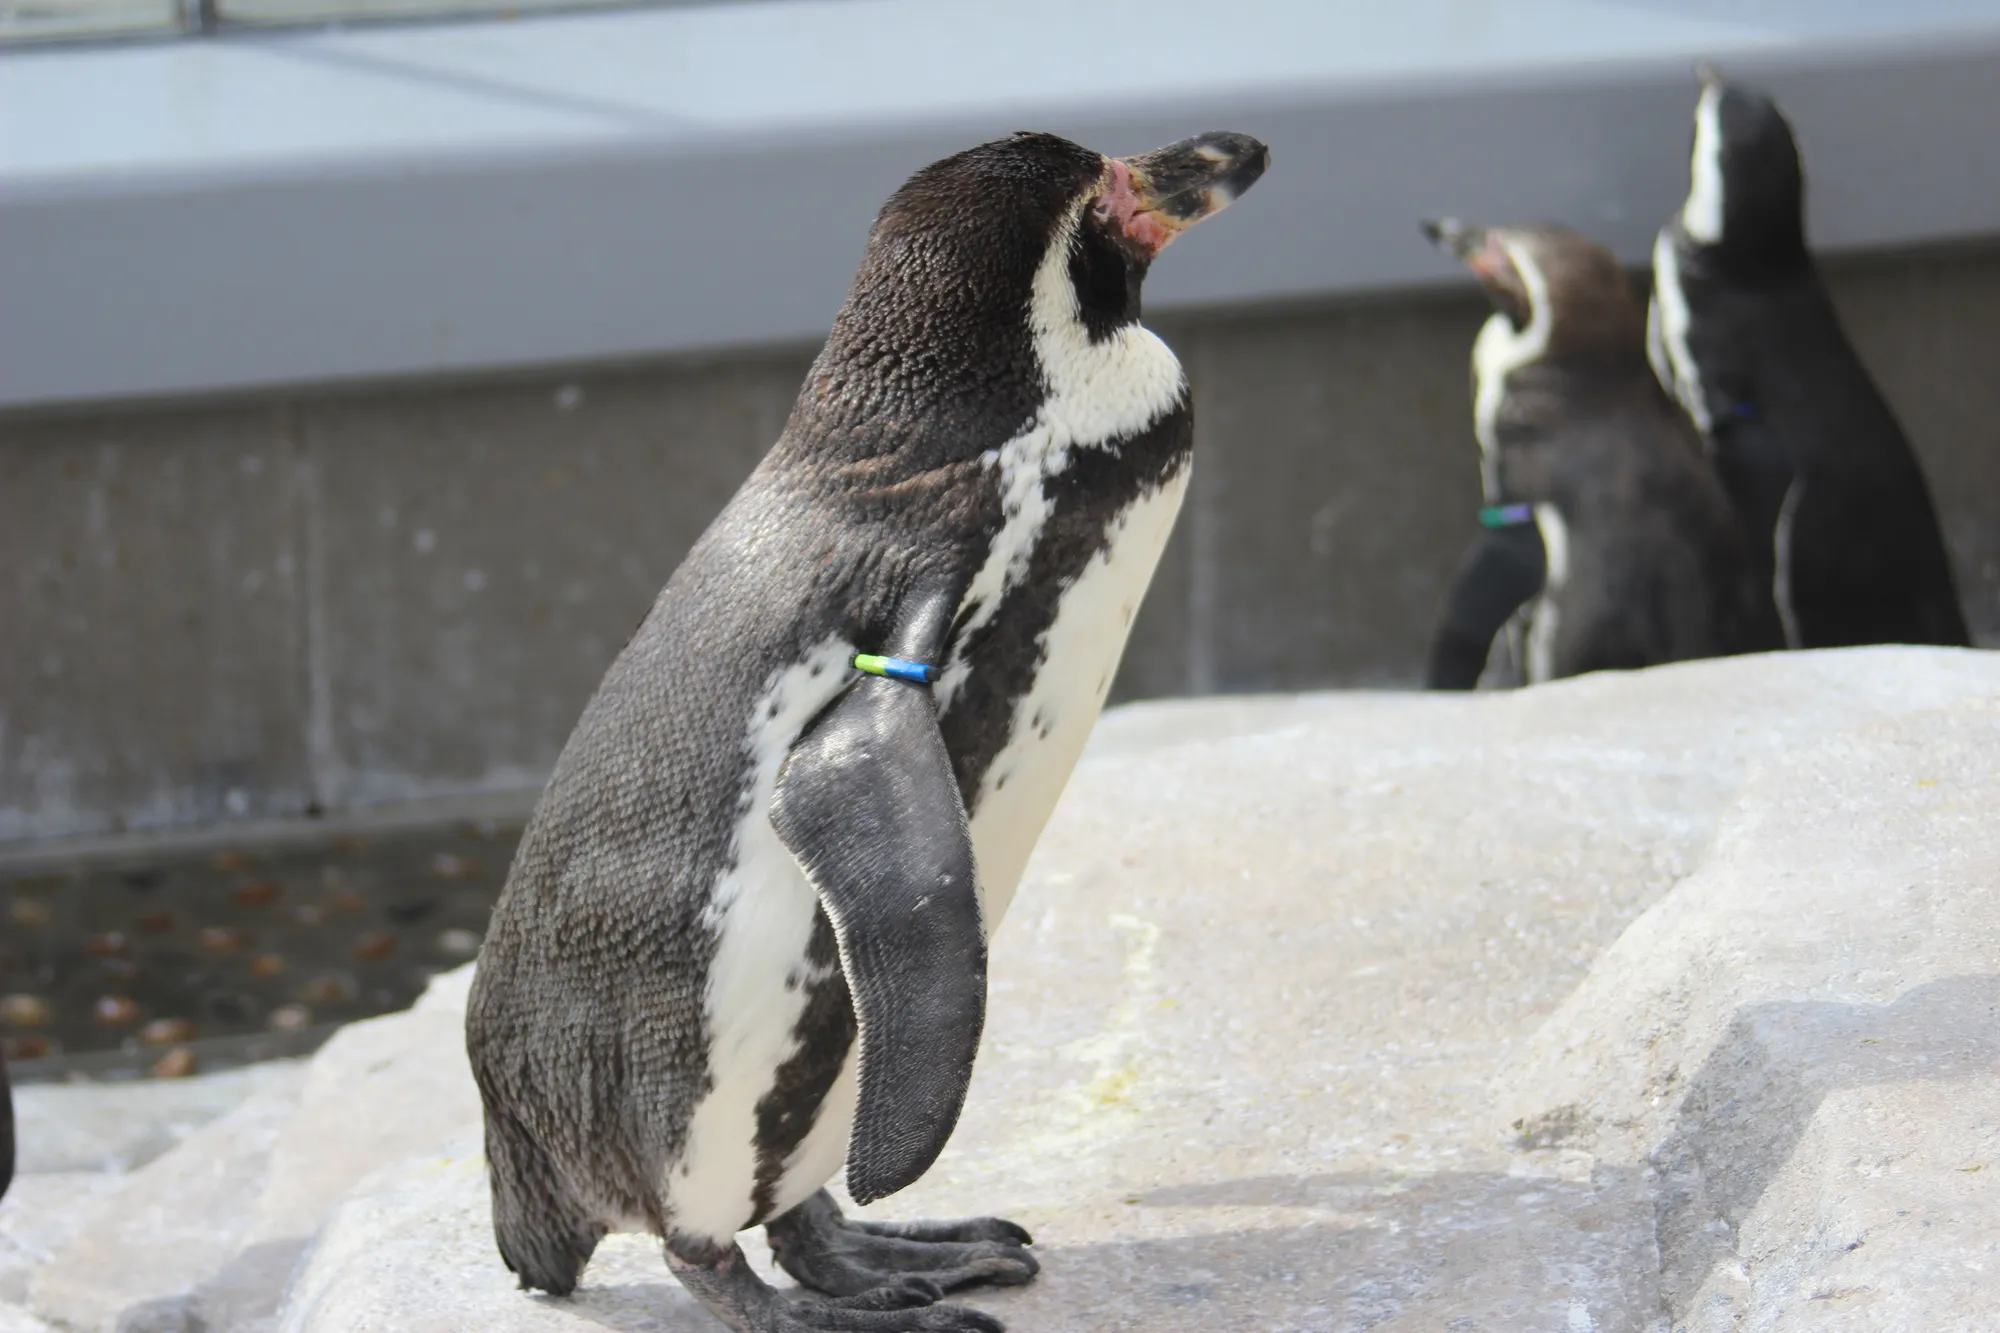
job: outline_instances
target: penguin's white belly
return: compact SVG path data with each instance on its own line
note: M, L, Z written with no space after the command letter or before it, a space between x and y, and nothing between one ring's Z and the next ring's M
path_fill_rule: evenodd
M1028 859L1090 735L1119 664L1134 616L1148 587L1183 500L1192 464L1184 463L1162 485L1142 496L1111 521L1106 544L1059 600L1055 617L1044 637L1042 663L1031 687L1017 702L1009 738L984 775L969 814L986 931L990 939L1012 899Z
M711 1088L696 1107L682 1154L669 1168L668 1190L677 1229L723 1240L750 1223L757 1167L756 1108L795 1049L807 988L787 981L812 975L806 955L818 902L811 886L770 826L768 812L777 769L802 727L849 677L839 669L852 646L832 642L782 676L755 710L748 744L758 766L751 799L737 830L738 864L719 884L711 914L719 939L706 990ZM997 927L1032 851L1102 708L1136 613L1177 516L1189 475L1185 464L1160 487L1142 496L1111 522L1108 540L1060 599L1034 683L1016 705L1012 732L983 779L970 822L988 935ZM837 1173L844 1161L858 1102L858 1066L851 1050L807 1135L790 1157L771 1197L773 1216L803 1202Z
M852 644L832 638L777 675L750 712L744 744L752 766L749 796L734 832L734 866L717 882L705 917L717 940L704 991L708 1088L692 1114L681 1154L669 1164L665 1191L677 1230L719 1240L732 1236L751 1221L758 1163L756 1106L774 1085L778 1069L797 1051L797 1028L813 981L825 974L808 957L819 901L808 880L771 825L769 811L780 767L806 724L851 681ZM812 1188L836 1171L846 1148L846 1127L831 1146L823 1141L824 1116L794 1154L794 1161L831 1152L831 1163ZM845 1096L850 1120L854 1098L853 1071L848 1069L826 1099L829 1110ZM802 1196L780 1198L781 1208L801 1201Z

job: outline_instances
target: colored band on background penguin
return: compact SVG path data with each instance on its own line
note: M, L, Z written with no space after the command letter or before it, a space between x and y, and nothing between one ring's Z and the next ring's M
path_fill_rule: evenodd
M1533 520L1533 506L1525 503L1485 506L1478 511L1478 521L1484 528L1495 529L1516 526Z
M928 685L934 682L939 674L938 668L924 664L882 655L857 654L852 661L856 669L868 674L896 679L915 684Z

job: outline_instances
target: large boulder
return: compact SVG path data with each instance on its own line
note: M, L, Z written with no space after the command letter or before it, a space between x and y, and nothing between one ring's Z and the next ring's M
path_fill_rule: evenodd
M24 1307L37 1274L76 1247L78 1263L87 1251L118 1272L111 1283L123 1283L129 1271L122 1241L97 1246L98 1236L124 1235L149 1251L140 1268L169 1248L187 1254L177 1233L184 1224L210 1235L204 1191L187 1192L176 1182L157 1189L147 1184L147 1169L190 1137L259 1094L294 1087L303 1070L297 1061L275 1062L180 1080L113 1083L21 1085L14 1088L20 1143L19 1172L0 1206L0 1301ZM118 1232L118 1214L106 1207L108 1196L131 1190L130 1206L148 1209L185 1202L185 1215L156 1215L164 1241ZM219 1168L214 1151L232 1147L224 1133L190 1153L196 1176L239 1178L231 1168ZM228 1258L235 1234L229 1231L214 1252ZM169 1165L156 1178L178 1182L181 1168ZM89 1294L95 1280L83 1285L91 1309L103 1309ZM5 1318L28 1318L18 1311L0 1319L0 1331L10 1327Z
M1502 1104L1524 1146L1587 1152L1610 1168L1654 1170L1665 1295L1677 1324L1692 1330L1840 1328L1973 1329L2000 1317L2000 872L2000 699L1882 721L1791 752L1762 769L1735 804L1701 869L1629 928L1532 1041L1502 1083Z
M249 1207L255 1200L281 1129L297 1105L298 1082L294 1080L269 1084L229 1113L201 1128L106 1195L77 1234L33 1279L30 1304L37 1315L82 1333L194 1333L198 1288L242 1252L248 1237Z
M2000 821L1978 819L2000 751L1990 731L2000 658L1961 651L1881 649L1700 663L1480 697L1346 695L1145 705L1108 715L1038 851L993 953L990 1023L963 1121L936 1169L869 1215L1009 1214L1035 1231L1045 1270L1031 1287L970 1297L1027 1331L1281 1328L1657 1330L1678 1313L1733 1310L1772 1328L1964 1328L1981 1238L1991 1246L1992 1133L1979 1013L1994 973L1989 890ZM289 1332L716 1328L676 1288L646 1237L612 1238L568 1302L518 1294L492 1249L476 1132L469 1120L451 1143L373 1173L333 1212L294 1279L281 1324ZM1807 967L1835 937L1813 935L1814 883L1855 885L1838 934L1851 975ZM1940 1205L1891 1226L1895 1191L1937 1188ZM1918 1242L1923 1218L1960 1233L1933 1263ZM1862 1161L1830 1194L1827 1163ZM1860 1150L1913 1135L1891 1160ZM1606 952L1638 918L1641 936Z
M130 1175L93 1183L101 1198L32 1277L32 1309L81 1333L255 1333L269 1328L297 1260L333 1205L360 1179L384 1164L434 1147L477 1121L478 1102L462 1048L463 1006L470 968L437 979L413 1010L344 1027L309 1063L281 1062L250 1077L217 1076L209 1086L156 1094L153 1103L129 1088L98 1089L113 1111L92 1103L90 1088L56 1088L90 1120L110 1127L52 1155L59 1162L125 1142L155 1143L164 1133L157 1123L170 1106L186 1117L246 1088L253 1094ZM0 1243L0 1282L6 1279L6 1248ZM0 1242L4 1242L7 1213L0 1211Z

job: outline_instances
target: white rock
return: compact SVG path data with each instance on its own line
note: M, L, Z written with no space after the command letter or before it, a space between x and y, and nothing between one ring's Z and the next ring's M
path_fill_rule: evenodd
M0 1333L54 1333L47 1325L16 1304L0 1303Z
M464 1051L463 1010L437 1005L350 1025L336 1034L311 1061L297 1110L284 1127L272 1156L268 1180L258 1199L249 1238L255 1242L308 1238L335 1203L359 1180L383 1164L434 1148L455 1134L480 1123L480 1105Z
M57 1172L17 1176L0 1205L0 1302L25 1303L33 1275L56 1257L72 1240L106 1195L123 1186L124 1176L108 1172Z
M1146 705L1109 714L1038 852L993 955L989 1025L964 1119L939 1165L915 1187L866 1211L886 1217L1000 1212L1036 1231L1045 1271L1031 1287L969 1297L1027 1331L1230 1329L1664 1330L1655 1204L1644 1153L1579 1141L1516 1154L1495 1136L1494 1081L1620 932L1697 865L1749 767L1869 723L2000 694L2000 658L1968 652L1888 649L1710 662L1477 698L1353 695ZM285 1307L288 1333L452 1329L716 1329L677 1291L650 1239L609 1240L571 1302L517 1294L492 1248L476 1135L468 1130L451 1155L383 1169L352 1194L316 1242ZM1835 783L1822 798L1864 811L1873 788ZM1601 1021L1620 1031L1649 1020L1608 1000ZM438 1032L438 1059L456 1058L457 1035Z
M418 1012L436 1011L456 1014L463 1020L469 1001L469 991L477 965L468 963L432 977L412 1008Z
M1532 1042L1503 1084L1503 1108L1535 1139L1635 1167L1649 1159L1663 1177L1658 1213L1668 1302L1690 1329L1973 1329L2000 1310L2000 817L2000 699L1879 722L1778 758L1751 780L1701 870L1626 931Z
M717 1326L667 1272L657 1242L645 1236L607 1238L592 1266L589 1288L566 1302L521 1293L493 1250L484 1166L476 1134L463 1136L444 1153L427 1156L370 1178L336 1212L289 1296L280 1331L442 1333L495 1329L575 1330L596 1333L607 1326L625 1333L713 1333Z
M196 1291L241 1250L279 1129L295 1108L299 1083L296 1069L291 1079L272 1078L241 1106L191 1134L175 1148L130 1176L91 1213L74 1239L32 1279L29 1305L41 1317L85 1333L176 1333L190 1326Z
M160 1156L198 1129L235 1108L268 1083L290 1079L298 1061L275 1061L186 1079L20 1085L15 1088L19 1173L133 1171Z

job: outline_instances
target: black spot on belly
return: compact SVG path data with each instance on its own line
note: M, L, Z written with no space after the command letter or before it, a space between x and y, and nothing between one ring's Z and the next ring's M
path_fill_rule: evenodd
M806 1004L793 1031L798 1043L795 1053L777 1071L772 1089L761 1098L756 1109L757 1170L753 1191L753 1225L767 1220L786 1162L814 1126L821 1105L853 1043L856 1027L849 990L839 966L837 943L830 921L822 910L817 913L806 956L817 979L806 985Z

